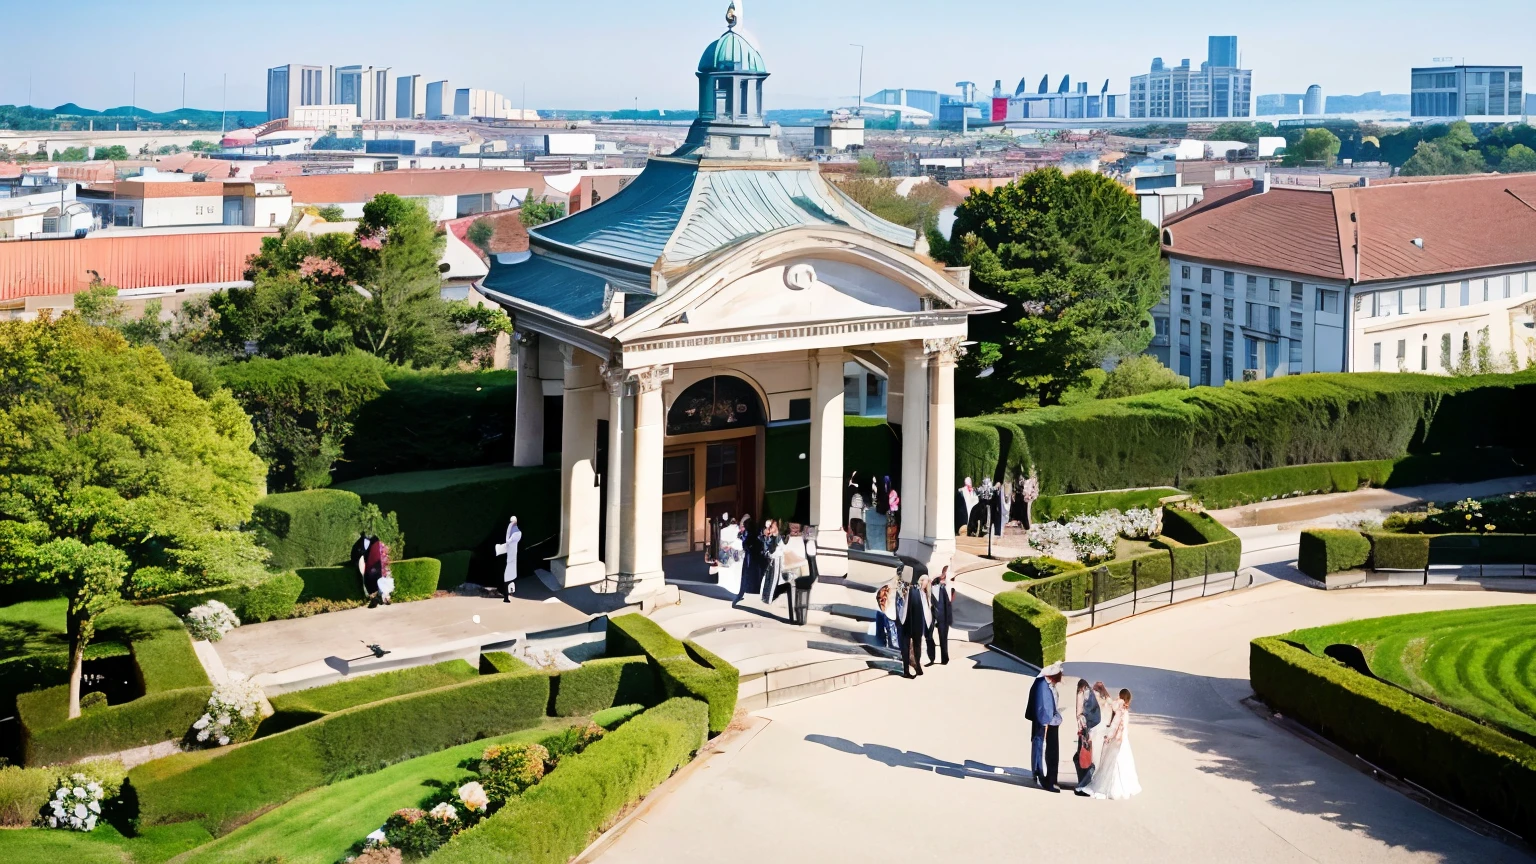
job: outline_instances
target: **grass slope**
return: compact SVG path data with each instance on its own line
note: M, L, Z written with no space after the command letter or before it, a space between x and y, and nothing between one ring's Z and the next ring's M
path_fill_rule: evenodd
M125 837L109 824L102 823L94 831L86 833L40 828L0 831L0 859L9 864L157 864L209 841L210 835L199 824L193 823L147 828L137 837Z
M1383 617L1297 631L1282 638L1304 645L1317 656L1334 643L1359 646L1373 672L1383 679L1472 716L1530 735L1536 735L1536 605L1519 605Z
M178 860L178 864L210 864L214 862L255 861L274 855L285 864L333 864L398 809L414 806L441 784L458 783L471 774L461 763L479 756L490 743L533 743L571 724L565 720L550 720L539 728L461 745L393 765L383 770L309 791L219 839Z

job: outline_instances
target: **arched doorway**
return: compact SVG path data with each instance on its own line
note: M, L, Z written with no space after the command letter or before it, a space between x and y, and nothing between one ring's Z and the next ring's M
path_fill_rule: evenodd
M759 511L761 435L768 418L761 398L751 383L733 375L719 375L699 380L683 390L668 408L663 469L663 554L672 555L701 550L709 541L709 521L725 513L737 516Z

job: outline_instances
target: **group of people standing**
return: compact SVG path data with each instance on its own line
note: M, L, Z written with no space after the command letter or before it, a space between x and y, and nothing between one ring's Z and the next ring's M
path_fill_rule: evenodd
M847 541L849 549L879 552L896 552L899 532L900 495L888 474L882 478L862 477L854 470L845 489L844 497L847 510Z
M941 656L943 666L949 662L948 635L953 623L954 589L949 576L949 569L946 565L936 579L923 574L912 581L905 580L905 565L900 565L892 580L876 592L876 636L884 647L901 652L904 678L914 678L922 675L922 645L926 643L929 667Z
M966 477L962 486L957 489L956 498L955 529L957 533L964 529L968 536L983 536L988 529L996 536L1001 536L1011 510L1012 502L1008 488L1002 484L994 484L991 478L984 478L980 487L974 484L971 477Z
M1076 690L1075 709L1077 736L1072 761L1077 773L1076 796L1104 799L1126 799L1140 793L1141 788L1128 735L1128 727L1132 692L1123 688L1113 697L1102 680L1091 685L1085 680L1079 680ZM1062 663L1054 663L1044 668L1032 685L1025 714L1031 725L1031 760L1033 779L1042 788L1058 794L1059 730L1063 720L1055 688L1063 677Z
M388 547L379 538L364 531L353 545L350 558L361 577L364 598L370 608L391 604L390 597L394 588L394 580L390 572L390 559Z
M712 527L713 539L708 560L715 567L719 585L734 595L733 604L739 602L750 592L757 594L764 604L770 604L782 594L789 594L789 619L792 624L806 624L811 587L819 576L816 563L816 528L808 525L798 533L785 536L777 519L766 519L759 527L748 513L739 519L723 514ZM806 562L805 572L796 573L785 566L786 553L793 543Z

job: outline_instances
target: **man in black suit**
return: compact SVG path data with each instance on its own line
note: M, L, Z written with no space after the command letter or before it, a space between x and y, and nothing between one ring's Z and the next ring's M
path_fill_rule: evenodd
M937 579L933 581L930 591L933 618L927 645L929 665L935 662L935 641L937 641L943 666L948 664L949 658L947 642L950 629L953 625L953 613L954 591L949 579L949 568L946 564Z
M909 586L902 597L898 599L898 626L904 677L910 678L922 675L922 641L928 632L928 623L932 618L927 594L918 583ZM898 582L901 578L902 568L898 568ZM915 669L915 675L908 670Z

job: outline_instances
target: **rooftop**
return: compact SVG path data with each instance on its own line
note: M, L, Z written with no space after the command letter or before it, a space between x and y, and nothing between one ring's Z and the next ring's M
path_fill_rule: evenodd
M439 196L478 194L516 189L527 189L532 196L541 196L546 189L542 176L534 172L518 171L460 169L440 170L409 169L365 174L339 174L282 176L281 180L293 195L295 202L321 204L366 202L379 194L390 193L404 197ZM268 175L262 172L261 179L267 179Z
M1466 271L1536 263L1536 175L1481 175L1321 190L1277 188L1255 195L1249 183L1222 187L1227 194L1175 215L1166 225L1165 254L1343 281L1372 282L1454 274ZM1355 248L1355 229L1359 235L1358 257Z

